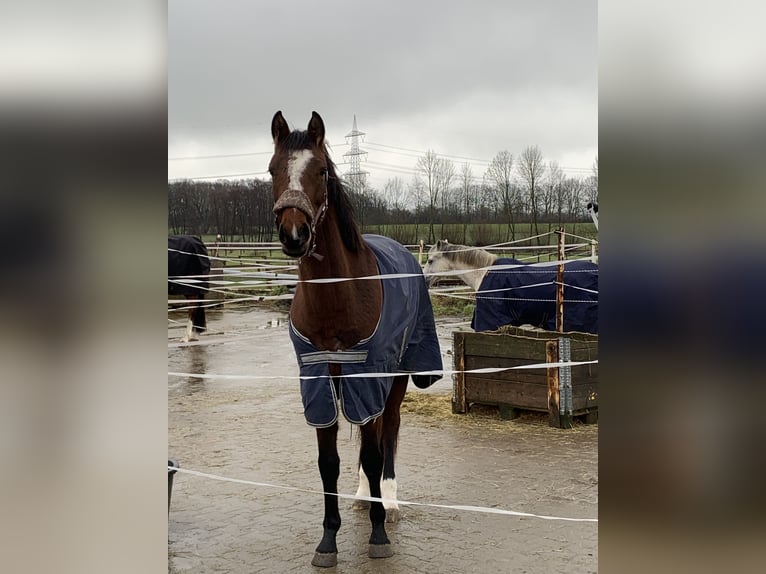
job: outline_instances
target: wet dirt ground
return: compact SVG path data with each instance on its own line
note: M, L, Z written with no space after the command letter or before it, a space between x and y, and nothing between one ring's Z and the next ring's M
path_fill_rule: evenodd
M338 566L326 570L309 565L322 533L323 503L322 495L219 481L183 473L175 474L168 526L168 573L281 573L304 572L373 573L596 573L598 524L490 514L419 506L403 506L400 522L386 525L395 553L392 558L373 560L366 555L370 527L367 512L352 510L350 500L340 500L342 526L338 536ZM285 377L276 379L240 380L168 376L169 456L183 468L239 479L320 491L314 430L304 422L297 378L298 371L283 312L249 308L208 312L209 331L198 344L181 345L181 324L169 326L168 370L172 372ZM570 430L550 429L541 417L502 422L493 416L463 415L436 416L404 411L397 460L398 499L423 503L484 506L558 517L597 518L597 425L579 425ZM338 436L341 461L340 492L356 493L357 437L344 419ZM456 319L436 320L446 369L452 369L451 335ZM426 391L435 400L450 401L453 380L448 376ZM424 393L410 384L409 393Z

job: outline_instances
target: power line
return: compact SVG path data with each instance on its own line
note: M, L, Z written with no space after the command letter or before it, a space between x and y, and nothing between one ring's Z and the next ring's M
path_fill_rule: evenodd
M426 151L412 149L375 143L376 142L366 142L368 145L397 150L402 150L408 152L412 152L419 154L418 157L426 154ZM455 155L433 152L437 155L447 158L454 158L490 164L492 160L487 160ZM401 155L407 155L406 153Z
M371 142L365 142L366 145L373 146L373 151L408 157L420 158L427 153L425 151ZM168 158L168 161L211 159L241 157L272 154L271 150L269 151L240 153L236 154L221 154L202 156L187 156ZM369 166L386 171L408 175L414 175L418 173L417 167L411 167L382 162L368 161ZM260 172L253 172L207 176L185 177L173 178L173 181L180 180L215 179L219 178L238 177L268 174L267 170ZM435 153L439 156L446 158L454 158L477 162L485 165L475 166L480 169L491 164L491 160L485 160L463 156ZM343 155L348 156L353 160L357 159L359 155L368 153L354 148L352 143L338 144L338 147L352 145L352 151ZM367 173L361 171L356 162L339 162L338 165L353 164L351 171L345 175L362 175ZM563 172L570 172L591 173L590 168L558 166ZM480 181L482 177L472 174L472 180ZM355 134L353 129L349 136Z
M238 177L260 175L264 175L268 173L268 171L263 171L261 172L250 172L233 174L215 175L205 176L183 177L179 177L168 180L173 182L177 181L192 180L215 179L222 179L234 177Z
M414 157L421 157L427 153L426 151L387 145L368 141L365 145L377 147L387 148L393 150L401 150L401 152L391 152L384 150L374 150L386 153L395 153L399 155ZM438 156L446 158L453 158L460 159L482 163L488 165L492 163L492 160L488 160L434 152ZM575 171L590 172L592 168L559 166L559 168L565 171ZM415 155L408 153L401 153L404 152L413 152Z
M169 157L167 161L199 160L204 159L230 158L237 157L244 157L249 156L270 154L274 151L265 151L263 152L251 152L231 154L219 154L215 155L195 156L173 157Z
M427 153L426 151L365 141L365 145L386 149L379 149L373 150L391 154L417 158L421 157ZM184 156L168 158L168 161L176 161L227 158L272 154L274 152L270 150L269 151L253 152L230 154L222 154L202 156ZM439 157L467 160L489 165L493 161L484 159L435 152ZM592 171L592 168L564 166L558 166L564 171L578 171L587 173ZM351 145L350 143L345 143L334 146L337 147ZM389 150L399 150L397 151L387 151Z
M169 161L199 160L210 159L230 158L239 157L243 157L259 155L265 155L274 154L273 150L268 151L246 152L242 153L220 154L196 156L188 156L170 157L166 159ZM346 142L342 144L338 144L333 147L342 147L348 145Z

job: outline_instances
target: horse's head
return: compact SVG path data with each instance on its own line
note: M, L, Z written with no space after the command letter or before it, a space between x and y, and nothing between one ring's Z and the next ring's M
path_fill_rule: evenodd
M427 280L429 287L433 286L437 279L435 275L452 269L450 262L445 255L445 249L450 243L446 240L438 240L436 244L428 251L428 258L423 270Z
M275 203L273 210L275 214L279 240L286 255L298 258L312 253L316 238L316 228L323 218L328 206L328 173L334 169L328 157L324 143L325 129L323 121L317 113L313 112L306 131L291 131L280 110L273 118L271 128L275 150L269 166Z

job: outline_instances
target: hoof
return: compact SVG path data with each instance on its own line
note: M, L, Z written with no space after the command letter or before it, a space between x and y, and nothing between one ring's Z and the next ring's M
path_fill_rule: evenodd
M312 565L317 567L328 568L333 567L337 565L337 553L327 553L315 552L314 556L311 562Z
M357 499L353 501L351 508L354 510L366 510L370 508L370 502L366 500L361 500Z
M386 520L385 518L386 523L397 523L400 519L400 509L386 509Z
M390 543L384 544L369 544L368 555L371 558L386 558L391 557L394 553L392 547Z

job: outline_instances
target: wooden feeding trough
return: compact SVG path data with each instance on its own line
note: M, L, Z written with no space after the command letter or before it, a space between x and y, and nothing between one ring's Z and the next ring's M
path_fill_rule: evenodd
M534 331L507 326L493 332L454 332L453 345L455 368L452 405L454 413L467 413L472 403L498 405L502 418L513 419L523 410L548 412L550 425L559 428L571 428L573 417L583 417L585 423L596 423L598 416L598 364L534 369L513 369L491 373L471 373L466 371L490 367L507 367L564 361L592 361L598 358L598 336L585 333L559 333L547 331Z

